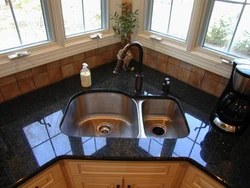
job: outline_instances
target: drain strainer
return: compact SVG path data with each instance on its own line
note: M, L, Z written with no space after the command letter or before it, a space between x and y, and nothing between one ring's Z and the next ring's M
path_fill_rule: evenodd
M164 126L160 125L153 125L152 128L152 133L153 133L158 136L162 136L162 135L166 134L167 130L168 129Z
M102 122L104 123L99 124L97 128L97 132L98 131L100 135L107 135L111 133L112 131L113 126L109 123L106 122Z

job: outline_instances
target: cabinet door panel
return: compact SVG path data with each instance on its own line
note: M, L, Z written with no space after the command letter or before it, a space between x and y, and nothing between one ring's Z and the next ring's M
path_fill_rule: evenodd
M79 161L75 160L73 161L69 160L68 162L71 175L77 175L94 174L92 175L99 174L115 174L123 176L126 174L138 175L151 176L160 176L158 175L167 176L175 176L180 165L180 163L176 162L149 162L133 161L127 162L121 161L117 162L111 161L104 161L106 162L100 161Z
M61 180L57 183L50 188L68 188L64 179Z
M182 182L180 188L192 188L189 184L182 180Z
M59 164L56 164L56 165L46 170L33 178L26 183L19 187L24 188L30 188L39 187L48 188L55 184L57 182L64 177L63 176L63 175Z
M223 188L224 186L214 180L206 174L200 170L194 167L190 166L189 166L185 176L183 180L188 183L191 187L196 188Z
M74 177L72 178L75 186L75 188L122 188L122 178L115 178L98 177Z
M171 188L175 179L174 177L167 177L165 178L125 178L124 181L124 188Z

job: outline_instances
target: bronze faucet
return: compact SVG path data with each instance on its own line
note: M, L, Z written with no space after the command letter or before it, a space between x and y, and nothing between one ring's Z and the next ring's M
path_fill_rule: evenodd
M139 65L137 67L137 71L135 75L136 78L135 83L135 91L136 93L140 93L142 89L143 75L142 71L143 57L143 51L142 46L139 42L135 41L134 41L130 43L129 43L123 48L122 53L118 59L116 66L113 72L113 73L117 74L119 73L122 66L123 65L125 56L127 52L131 47L136 46L138 48L139 54Z

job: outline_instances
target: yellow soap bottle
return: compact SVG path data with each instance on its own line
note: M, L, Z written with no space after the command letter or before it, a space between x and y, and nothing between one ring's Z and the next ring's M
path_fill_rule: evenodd
M81 83L82 87L90 87L92 83L91 82L91 73L89 69L87 68L88 66L88 64L86 63L81 64L83 65L82 70L81 68L80 75Z

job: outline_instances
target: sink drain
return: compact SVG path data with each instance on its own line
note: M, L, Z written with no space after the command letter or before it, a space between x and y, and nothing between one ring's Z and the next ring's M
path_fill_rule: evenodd
M100 126L97 127L97 131L98 131L100 135L107 135L111 133L113 126L110 124L106 122L104 122L98 125Z
M166 132L167 131L165 126L159 125L153 125L152 127L152 131L155 135L160 136L164 135Z

